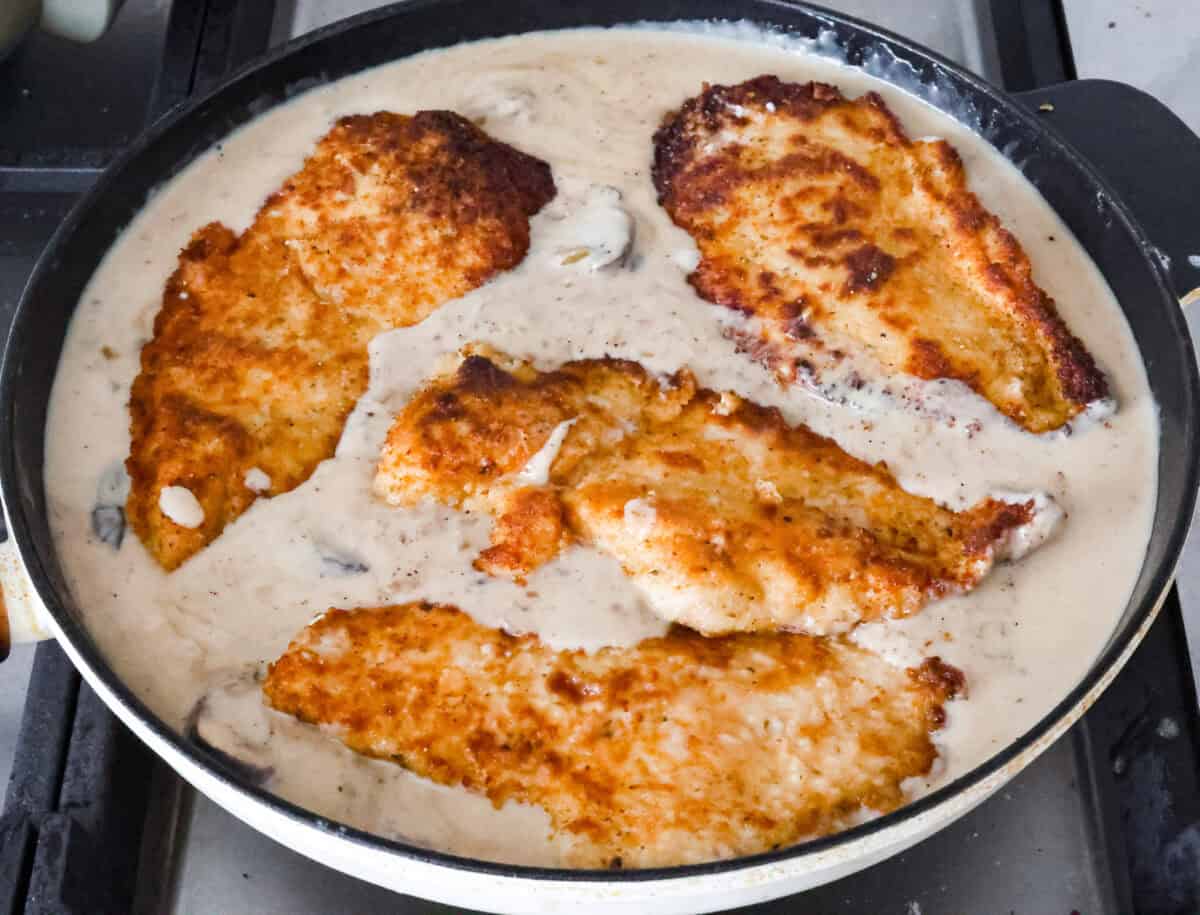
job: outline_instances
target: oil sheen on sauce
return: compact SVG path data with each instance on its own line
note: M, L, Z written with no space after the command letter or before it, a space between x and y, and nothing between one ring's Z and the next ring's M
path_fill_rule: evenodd
M577 546L532 575L526 587L475 573L470 560L486 543L491 521L438 506L396 511L372 499L370 486L377 452L395 411L444 356L469 341L482 341L548 368L567 360L613 355L664 373L689 365L703 385L777 406L866 460L885 460L907 487L958 508L992 492L1049 492L1067 515L1051 540L1019 563L1000 566L973 594L941 601L908 621L860 627L854 637L901 664L935 653L967 672L970 698L951 704L935 773L908 786L915 794L969 770L1031 727L1078 681L1107 640L1142 562L1154 506L1157 417L1136 347L1107 284L1053 212L1014 168L961 126L911 96L799 47L755 42L753 30L698 27L692 30L577 30L465 45L388 64L309 92L245 126L162 188L109 252L87 289L68 337L53 394L47 434L47 493L57 548L87 625L116 670L162 719L181 729L190 720L204 739L258 768L270 789L329 818L413 842L497 860L554 864L561 848L541 810L512 803L497 811L483 798L427 782L392 765L360 758L320 732L263 708L254 676L320 611L424 598L456 604L484 623L533 632L561 647L630 643L663 630L611 559ZM259 501L205 550L168 576L133 538L91 521L93 508L122 504L121 463L128 452L128 395L166 280L191 232L213 219L240 231L336 118L349 113L450 108L481 120L487 132L551 163L560 194L533 222L533 246L522 266L437 311L420 325L383 334L371 346L371 386L348 423L337 453L292 493ZM729 314L698 299L685 280L698 252L657 206L650 180L651 137L663 115L710 82L735 83L762 74L835 83L850 95L878 89L915 137L944 136L963 154L974 192L1022 239L1038 279L1106 372L1119 406L1116 414L1067 435L1030 436L951 384L928 391L977 423L959 422L866 396L844 404L780 385L728 340Z

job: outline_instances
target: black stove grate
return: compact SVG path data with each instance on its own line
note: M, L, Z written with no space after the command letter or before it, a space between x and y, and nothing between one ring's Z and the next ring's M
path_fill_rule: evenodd
M137 885L149 794L147 788L154 761L150 752L114 718L92 690L84 685L59 646L49 643L38 647L20 738L20 750L13 769L0 828L0 911L36 915L130 911Z

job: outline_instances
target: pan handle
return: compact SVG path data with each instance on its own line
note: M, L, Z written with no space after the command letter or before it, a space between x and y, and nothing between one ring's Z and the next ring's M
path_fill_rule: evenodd
M10 645L47 639L53 635L47 623L49 614L29 579L12 536L0 544L0 660L8 656Z
M1111 184L1153 241L1155 252L1182 303L1191 313L1200 310L1200 220L1193 188L1200 173L1200 138L1174 113L1154 97L1125 83L1085 78L1016 94L1017 100L1035 112L1076 146ZM1114 131L1120 133L1120 143L1111 142Z

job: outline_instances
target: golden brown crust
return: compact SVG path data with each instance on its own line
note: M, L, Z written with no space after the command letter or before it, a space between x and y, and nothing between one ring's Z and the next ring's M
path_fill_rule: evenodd
M455 506L476 498L488 501L507 490L512 479L548 441L560 423L575 420L552 466L555 474L565 473L580 457L618 441L628 425L646 419L668 419L695 394L695 386L689 374L679 373L664 389L636 363L610 359L570 362L551 372L542 372L482 346L466 346L456 368L432 379L407 404L392 427L384 447L375 484L377 493L393 505L411 506L427 496Z
M181 254L131 392L131 452L127 465L132 484L126 510L134 530L162 567L172 569L210 542L258 496L243 484L246 471L257 466L271 478L269 496L288 491L306 480L320 461L332 455L346 417L368 383L367 342L380 331L417 322L444 301L459 296L520 261L529 245L528 219L555 193L548 166L488 137L457 114L432 111L409 116L388 113L343 117L320 142L304 166L267 200L250 228L240 237L216 222L199 230ZM188 488L204 508L204 522L195 530L178 525L159 510L159 493L170 484Z
M928 773L937 753L928 735L943 719L942 705L961 687L961 674L935 660L938 676L902 670L845 641L794 635L739 635L709 640L681 627L631 648L609 647L595 652L555 651L530 635L517 637L478 624L454 608L425 603L329 613L303 631L271 669L263 690L273 708L328 727L356 752L392 761L433 780L483 793L498 806L512 799L542 806L570 844L569 863L578 866L662 866L750 854L844 828L865 811L887 812L904 803L903 780Z
M655 138L654 179L660 201L675 222L695 238L703 259L689 279L702 298L761 318L770 361L786 377L795 377L797 340L829 350L864 352L889 372L961 380L1026 429L1037 433L1060 427L1093 402L1107 397L1107 385L1088 353L1061 321L1051 299L1034 282L1029 261L1018 242L968 189L966 173L955 150L943 140L911 142L882 99L873 93L848 101L835 87L818 83L794 84L763 76L735 86L711 86L667 117Z
M527 573L553 558L569 541L564 508L556 493L547 488L528 486L506 492L498 501L495 523L491 535L491 546L482 551L474 563L475 568L497 577L510 577L523 584Z
M783 629L818 634L841 631L861 621L910 615L934 598L973 587L990 570L997 548L1013 529L1032 521L1033 503L1013 504L990 499L957 513L904 491L884 466L866 464L805 427L790 427L777 411L702 389L684 372L662 386L636 363L602 360L571 362L550 373L471 348L458 369L432 380L400 413L385 443L376 478L376 492L393 505L411 505L428 496L451 505L480 507L498 516L490 549L476 567L521 578L573 538L616 556L658 615L708 633ZM542 489L528 488L520 473L564 422L571 422Z

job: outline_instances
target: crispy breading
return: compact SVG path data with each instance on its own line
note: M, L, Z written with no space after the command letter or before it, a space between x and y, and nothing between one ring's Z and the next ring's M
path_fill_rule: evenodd
M216 537L261 494L245 486L244 473L257 466L271 478L269 496L288 491L306 480L320 461L332 456L346 418L368 383L368 341L382 330L417 323L443 302L466 293L522 259L529 245L529 218L555 194L548 165L494 140L455 113L431 111L408 116L383 112L342 118L322 139L303 167L266 201L249 229L239 236L217 222L198 230L180 256L131 392L131 451L127 466L132 484L125 511L136 533L162 567L173 569ZM173 485L189 488L204 510L204 522L195 529L177 525L158 508L161 489Z
M819 83L792 84L766 75L735 86L710 86L667 117L655 137L654 182L668 215L694 237L703 258L689 281L704 299L759 318L767 358L786 379L815 370L804 349L867 355L887 373L960 380L994 404L1000 412L1033 433L1056 429L1107 394L1106 382L1080 341L1065 327L1048 295L1036 285L1022 246L968 189L967 175L956 151L945 140L910 140L881 97L872 92L850 101L835 87Z
M263 687L266 700L276 709L330 729L353 750L396 763L442 784L460 786L486 795L498 807L510 799L542 806L568 842L568 863L577 866L664 866L751 854L844 828L866 811L887 812L904 803L903 780L928 773L937 754L928 734L944 722L943 703L963 688L963 674L934 658L907 671L845 641L794 635L739 635L709 639L681 627L632 647L608 647L595 652L553 650L532 635L516 636L483 626L453 607L417 603L373 609L331 610L301 633L271 668Z
M511 577L523 583L526 573L552 559L569 541L565 511L558 494L549 488L538 486L527 486L505 491L497 500L495 524L491 536L491 546L481 552L474 565L477 569L498 577Z
M777 411L700 388L686 371L661 384L638 364L607 359L572 362L547 373L476 347L417 393L396 418L381 455L374 488L391 505L410 506L425 498L495 513L493 545L476 564L487 572L521 578L573 538L617 557L657 614L709 634L780 629L817 634L844 631L860 621L910 615L932 599L971 588L986 574L1012 530L1032 520L1034 506L988 499L960 513L903 490L884 466L864 463L808 428L789 426ZM530 488L521 472L563 422L571 422L542 488Z

